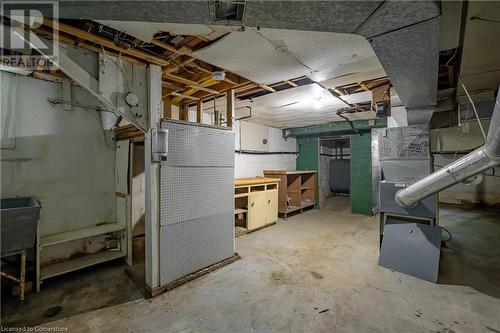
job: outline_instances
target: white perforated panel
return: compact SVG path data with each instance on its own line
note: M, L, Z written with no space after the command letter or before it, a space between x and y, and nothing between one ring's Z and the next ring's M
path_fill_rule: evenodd
M161 125L169 131L169 149L166 161L161 161L160 182L160 281L162 285L227 258L234 254L234 134L227 130L169 121Z
M229 131L215 128L174 122L164 122L162 127L168 129L169 133L168 148L169 148L166 165L171 166L197 166L234 167L234 133Z
M208 216L197 219L186 221L180 223L170 224L160 226L160 283L163 285L181 277L218 262L233 255L234 253L234 217L233 212L227 212L218 215Z
M232 199L227 200L233 196L234 171L233 167L174 167L162 166L161 171L161 182L162 190L160 195L161 207L169 207L161 210L161 224L171 224L217 214L221 212L230 212L234 210L234 203Z

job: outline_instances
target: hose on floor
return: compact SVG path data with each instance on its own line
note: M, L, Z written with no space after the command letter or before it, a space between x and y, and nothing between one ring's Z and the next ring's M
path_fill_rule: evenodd
M451 240L452 239L452 235L450 231L444 227L443 226L439 226L440 228L446 232L449 236L449 238L445 240L442 241L447 242Z

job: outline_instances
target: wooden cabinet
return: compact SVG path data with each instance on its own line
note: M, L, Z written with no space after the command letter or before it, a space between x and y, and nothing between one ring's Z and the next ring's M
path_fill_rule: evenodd
M279 178L280 182L278 201L278 212L286 218L288 214L300 211L302 213L303 209L315 206L317 202L316 193L317 184L316 175L316 171L302 171L298 170L294 171L284 170L264 170L265 177Z
M266 217L266 223L269 224L276 222L278 218L278 189L273 189L266 191L266 202L267 206Z
M267 200L266 202L267 197L265 191L258 191L250 194L248 198L248 212L247 229L250 230L256 229L262 227L266 224L267 219L266 214L267 216Z
M235 180L235 211L237 232L240 230L239 234L258 229L274 223L278 220L278 203L279 179L259 177L254 178L244 178Z

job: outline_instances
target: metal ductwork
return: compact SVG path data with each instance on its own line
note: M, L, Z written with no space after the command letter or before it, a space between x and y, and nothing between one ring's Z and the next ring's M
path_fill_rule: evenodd
M485 171L500 164L500 94L498 94L495 105L486 142L486 144L456 161L420 180L406 188L396 193L395 200L399 205L406 207L412 206L419 201L424 198Z

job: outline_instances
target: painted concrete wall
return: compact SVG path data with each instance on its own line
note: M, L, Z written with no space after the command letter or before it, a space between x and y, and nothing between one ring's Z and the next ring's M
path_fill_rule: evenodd
M12 104L6 109L2 103L2 113L8 113L14 123L14 149L1 149L1 198L20 196L33 196L41 202L40 230L42 235L63 232L96 225L100 223L116 221L115 212L115 181L114 177L115 159L115 147L113 143L107 145L101 125L100 116L97 111L75 108L71 111L63 111L61 105L51 106L47 101L48 97L62 97L62 84L18 76L13 78L12 74L2 72L1 99L4 100L7 87L6 80L13 79L17 87L16 97ZM73 97L83 102L90 97L79 87L72 87Z
M133 235L136 235L144 233L145 203L145 176L144 145L134 144L133 149L132 178L131 190L132 202L132 221Z
M351 134L351 180L350 189L351 209L353 213L372 215L373 202L372 191L372 174L371 151L371 133Z
M434 159L434 169L437 170L442 167L465 155L465 153L478 147L484 144L484 139L478 126L477 122L462 123L462 127L453 127L441 129L431 130L430 134L431 138L431 149ZM488 170L484 176L482 182L477 185L466 185L462 183L453 186L439 193L439 201L443 203L458 204L466 203L471 204L500 205L500 167ZM482 120L486 132L489 126L489 121Z
M263 176L263 170L268 169L276 169L295 170L297 155L293 154L255 154L235 153L235 178L253 177L258 176ZM268 133L267 137L268 142L267 152L296 152L296 138L288 138L286 141L282 136L282 132L280 129L259 125L256 126L261 126L257 132L261 133L262 129ZM249 144L253 141L262 141L261 137L256 135L246 127L247 130L240 131L240 125L241 121L237 121L234 126L235 136L235 149L240 150L240 132L244 136L244 140Z

